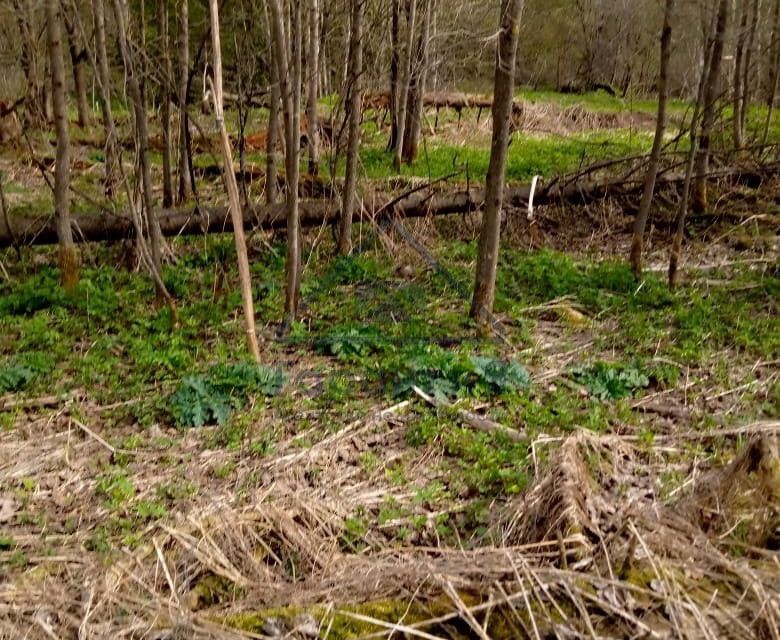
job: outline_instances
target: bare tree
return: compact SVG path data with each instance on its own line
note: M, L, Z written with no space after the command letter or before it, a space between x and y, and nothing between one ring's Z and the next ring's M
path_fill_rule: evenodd
M747 5L742 5L740 23L737 31L737 35L733 81L733 139L735 148L741 149L743 145L743 120L742 113L745 106L742 101L744 97L742 83L744 79L744 75L743 71L745 48L747 40L748 21L749 13Z
M729 0L719 0L715 29L712 39L712 52L708 67L705 70L706 78L702 103L702 116L697 157L695 162L692 201L692 205L695 211L701 212L707 209L707 174L709 169L710 153L710 139L717 116L717 103L719 95L723 54L728 25L729 11Z
M712 58L717 51L717 34L719 27L720 16L718 15L708 33L702 70L700 77L696 100L689 130L690 146L688 153L687 164L682 192L675 223L675 232L673 237L668 274L669 287L673 289L677 286L679 261L681 257L685 226L691 194L691 185L694 178L694 172L699 151L700 137L698 130L700 124L700 120L705 108L705 100L710 80L709 73L712 63Z
M105 138L105 177L104 181L106 198L112 198L119 175L117 151L116 130L112 111L110 93L110 74L106 43L105 15L104 0L92 0L95 37L96 74L101 96L101 107Z
M81 41L80 36L75 29L76 14L79 10L78 4L74 2L63 3L63 11L64 23L67 35L68 46L74 82L74 88L76 96L78 120L78 126L82 128L89 126L91 119L91 111L87 97L87 84L85 74L85 63L88 57L86 48Z
M656 128L655 136L644 184L644 190L638 213L635 219L630 254L630 262L635 278L640 279L642 275L642 258L644 239L644 234L654 194L656 181L663 145L666 126L666 110L668 94L669 64L671 56L672 32L672 17L674 10L675 0L666 0L663 26L660 41L660 54L659 97Z
M399 90L400 46L400 0L392 0L391 30L390 34L391 48L390 75L390 96L391 130L388 145L388 151L394 151L397 145L399 112Z
M151 174L151 165L149 157L149 143L147 115L134 54L130 46L128 35L127 18L128 11L127 0L113 0L114 12L117 25L119 47L123 61L128 89L133 108L135 128L135 135L138 163L141 174L141 190L144 216L148 229L151 247L153 267L158 274L162 272L162 257L163 237L153 207L153 188ZM156 280L156 290L158 303L166 298L166 293Z
M410 85L409 98L405 118L406 122L402 153L403 161L410 165L417 157L424 113L424 99L426 88L428 70L430 62L429 49L431 37L431 25L435 6L433 0L426 0L421 31L418 40L417 55Z
M300 219L298 186L300 171L299 165L300 155L301 61L301 3L293 3L290 30L285 30L285 17L279 0L269 0L274 60L277 71L280 89L286 141L285 148L287 223L287 245L285 315L282 330L287 331L296 317L300 287L301 254L300 241Z
M493 126L490 161L486 178L485 205L479 242L474 291L470 314L477 322L488 322L493 310L498 256L500 243L501 212L503 204L506 162L510 135L510 125L513 103L515 70L521 17L524 4L523 0L501 0L494 83L494 95L492 108Z
M171 96L173 73L170 53L168 1L158 1L157 21L161 67L160 95L161 99L161 125L162 135L163 207L170 207L173 203L172 165Z
M178 189L177 200L182 203L191 197L191 177L189 167L189 128L188 105L189 69L189 0L180 0L178 4L179 8L178 23L179 30L178 39L179 56L178 61L178 87L179 121L180 126L178 150Z
M40 126L48 120L47 110L46 84L39 71L39 65L33 21L33 12L31 0L13 0L13 6L20 37L21 52L20 61L22 69L26 82L25 109L25 123L29 126Z
M407 0L406 11L406 37L401 64L402 77L400 86L397 106L398 110L397 117L397 135L395 143L393 164L397 171L401 169L403 147L406 131L406 114L409 97L412 72L414 38L416 19L417 0Z
M238 186L233 166L232 150L224 120L223 103L222 63L219 18L217 0L210 0L210 10L214 80L212 93L216 123L220 136L221 148L223 156L223 175L229 198L229 207L233 226L245 320L248 346L251 354L256 361L260 360L259 348L255 328L254 309L252 295L251 279Z
M53 106L57 140L54 193L55 213L59 243L59 260L60 276L63 287L67 290L73 290L79 282L79 255L73 240L71 225L69 192L70 180L70 148L69 125L65 92L65 77L62 46L62 17L60 0L46 0L46 29L52 79Z
M780 76L780 0L775 0L774 5L772 22L773 22L769 53L770 54L767 94L766 100L767 108L767 114L764 127L763 144L767 142L774 110Z
M348 255L352 249L352 220L357 200L357 182L360 136L361 104L361 80L363 69L363 17L365 0L351 0L351 30L349 54L348 117L349 125L347 159L345 183L339 229L338 250L341 255Z
M317 176L319 169L319 128L317 106L318 97L319 43L319 22L320 18L319 5L319 0L308 0L308 39L309 37L307 56L307 104L306 111L308 134L309 164L309 173Z

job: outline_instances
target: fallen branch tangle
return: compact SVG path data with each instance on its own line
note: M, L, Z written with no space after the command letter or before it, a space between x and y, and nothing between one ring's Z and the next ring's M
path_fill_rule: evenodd
M481 209L484 203L484 189L474 189L449 192L418 188L403 197L384 196L354 214L356 220L363 216L378 218L394 215L408 218L472 213ZM631 172L630 178L579 179L557 178L536 187L533 206L560 204L582 205L608 198L632 197L642 193L643 182L640 172ZM198 209L170 209L157 212L160 228L164 236L195 235L206 233L231 233L234 227L227 207L202 207ZM73 215L74 242L117 241L132 237L134 233L131 217L110 212ZM7 221L0 218L0 247L57 244L57 236L53 215L34 217L10 217ZM324 199L312 199L300 201L300 220L302 228L334 224L339 220L340 207L337 202ZM242 211L245 229L286 229L285 204L255 205ZM776 161L758 167L722 167L707 174L710 180L732 180L755 185L779 173L780 162ZM532 188L530 183L507 188L504 201L508 207L526 209ZM667 173L659 177L658 188L683 183L684 175L677 173Z

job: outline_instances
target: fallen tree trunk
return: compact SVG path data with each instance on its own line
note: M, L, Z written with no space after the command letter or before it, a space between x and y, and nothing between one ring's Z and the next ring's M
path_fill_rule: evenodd
M364 217L379 219L393 215L403 218L467 214L480 210L484 203L484 189L432 192L427 184L403 196L378 198L372 207L355 213L354 221ZM533 206L557 204L581 205L609 198L631 197L642 193L643 181L640 176L629 180L617 178L587 181L558 178L536 188ZM160 228L165 236L196 235L207 233L232 233L233 227L226 207L202 207L198 209L171 209L158 212ZM0 247L57 244L57 236L53 214L36 217L18 217L0 218ZM106 211L87 214L73 215L74 242L117 241L132 237L134 233L130 217ZM243 220L245 229L283 229L286 225L285 204L257 205L244 209ZM335 224L339 218L340 208L338 202L330 199L301 200L301 227L315 227ZM710 180L729 179L753 186L759 185L768 177L779 174L780 162L775 162L760 168L724 168L708 173ZM505 193L506 208L526 209L531 191L530 183L508 188ZM675 173L660 176L657 188L679 184L684 180L684 175Z

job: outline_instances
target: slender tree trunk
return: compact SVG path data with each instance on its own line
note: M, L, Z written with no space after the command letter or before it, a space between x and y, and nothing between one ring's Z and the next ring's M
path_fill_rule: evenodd
M87 86L84 63L87 59L87 53L84 47L80 45L75 27L75 16L66 11L63 14L67 38L77 104L78 126L82 128L89 126L91 122L90 109L87 96ZM78 5L69 3L68 10L74 12L78 11Z
M712 27L705 53L705 59L700 79L689 132L690 144L682 193L675 224L675 232L673 237L668 274L669 287L673 289L677 286L679 262L681 257L685 226L690 200L691 189L697 157L699 150L700 138L697 132L705 107L705 97L707 93L709 80L708 73L712 63L712 57L716 52L715 34L717 33L717 21Z
M747 114L750 107L751 97L751 77L753 70L753 60L755 53L756 38L760 11L760 5L759 0L754 0L752 7L752 15L747 38L745 61L743 69L742 92L741 104L742 104L740 127L744 137Z
M270 72L271 85L270 89L269 120L266 141L266 164L265 197L267 204L274 204L278 198L278 163L277 150L281 141L281 133L280 129L281 123L281 95L278 71L275 54L273 50L273 43L269 47L272 62ZM273 35L272 26L269 20L267 3L263 4L265 24L269 43L273 42Z
M306 112L308 128L309 170L310 175L317 175L319 171L319 126L317 109L318 95L319 41L319 0L308 0L308 32L307 73L307 103Z
M668 94L668 86L669 66L671 55L672 27L672 17L674 10L675 0L666 0L663 26L660 41L660 58L659 97L655 137L645 180L643 194L638 213L634 223L630 257L632 270L637 280L641 279L643 268L643 255L644 234L654 194L656 181L663 145L666 123L666 109Z
M101 107L105 138L105 176L104 181L106 198L111 199L119 177L116 134L116 129L111 108L110 91L110 73L107 53L106 40L104 0L92 0L95 36L96 60L96 74L101 96Z
M416 17L416 8L417 0L407 0L407 24L406 41L401 64L403 75L400 88L398 102L398 127L393 164L397 172L401 170L403 145L406 132L406 114L412 75L412 63Z
M766 144L768 138L775 106L776 97L780 78L780 0L775 0L773 16L773 23L770 50L770 56L768 80L768 89L766 98L767 110L767 115L764 126L763 143Z
M172 160L171 104L171 94L173 79L172 65L170 55L169 28L169 16L167 0L159 0L157 16L160 53L163 78L161 84L161 125L162 133L163 207L170 207L173 203Z
M743 70L745 47L747 36L748 14L748 7L744 5L741 8L741 17L737 35L733 81L733 141L736 149L741 149L743 145L743 120L742 116L743 106L743 90L742 83L744 79L744 75Z
M398 133L399 107L399 78L400 56L400 0L392 0L392 7L391 30L390 36L391 42L390 81L390 96L391 128L390 136L388 144L388 151L394 151L397 145Z
M470 314L478 322L487 323L492 315L495 293L495 288L500 239L501 211L503 204L506 162L508 150L513 102L514 82L521 16L524 4L523 0L501 0L498 42L496 57L494 85L494 96L492 108L493 128L490 162L486 178L486 188L485 205L479 242L474 292Z
M143 214L148 227L154 271L162 274L162 249L163 243L162 234L153 210L153 190L148 143L148 125L145 104L134 58L127 36L127 0L113 0L115 16L117 26L119 46L124 65L128 90L133 108L138 161L141 172ZM157 297L158 303L167 298L165 293L156 281Z
M296 317L300 286L300 270L301 266L299 200L298 190L300 147L300 66L300 26L301 10L299 4L293 11L293 24L290 30L285 30L285 17L279 0L269 0L275 63L279 80L286 140L285 163L286 170L287 248L286 274L285 316L282 328L283 332L289 329ZM297 40L297 46L293 45L290 56L288 33Z
M62 285L67 290L73 290L79 282L79 255L73 240L70 216L69 188L70 180L70 150L69 125L65 92L65 76L62 46L62 14L59 0L46 0L46 29L52 79L54 115L57 139L54 196L55 213L59 243L59 266Z
M39 127L46 123L48 119L46 83L39 73L38 59L32 25L32 19L33 13L31 0L13 0L13 7L19 32L21 49L20 64L26 81L25 112L24 122L26 126Z
M424 99L426 88L429 63L429 48L431 32L431 22L434 9L433 0L426 0L422 31L419 37L416 62L417 68L413 74L412 84L406 117L406 135L404 140L402 153L404 162L411 164L417 157L424 113Z
M178 157L178 201L183 202L191 198L191 178L189 168L189 148L188 144L189 134L188 103L189 62L189 0L180 0L178 23L179 30L178 39L179 54L178 61L178 72L179 132Z
M240 282L246 325L247 340L250 353L256 362L260 360L259 348L255 328L254 309L252 295L251 279L238 186L233 168L232 150L224 120L220 31L217 0L210 0L210 9L214 79L213 98L216 123L219 130L224 165L223 174L229 198L229 207L233 226Z
M715 31L712 42L712 54L709 67L706 71L706 81L702 106L702 117L698 151L694 167L694 177L692 201L694 210L699 213L705 211L708 205L706 176L709 167L710 153L710 140L717 114L716 103L718 99L725 39L728 26L729 8L729 0L719 0Z
M361 81L363 70L363 16L365 0L351 0L351 30L349 54L349 62L350 74L349 82L348 117L349 127L346 171L341 218L339 228L338 252L342 255L348 255L352 250L352 220L357 201L357 180L360 138L361 100Z

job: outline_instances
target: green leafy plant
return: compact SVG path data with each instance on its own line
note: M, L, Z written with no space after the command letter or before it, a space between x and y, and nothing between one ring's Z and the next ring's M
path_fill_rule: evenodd
M376 328L372 326L348 326L338 328L319 339L314 345L319 352L336 357L342 360L352 360L361 358L381 350L385 343Z
M484 396L488 397L521 390L530 386L530 378L525 370L520 364L513 360L507 362L494 357L472 356L450 352L434 346L417 346L401 352L397 358L391 360L386 369L394 395L402 395L409 392L416 385L440 399L445 399L462 395Z
M243 363L216 365L205 375L193 375L185 377L169 400L169 410L177 425L185 427L199 427L209 424L222 424L226 422L232 409L244 405L249 396L253 394L272 396L279 392L285 381L285 376L281 369L272 369L253 363Z
M636 390L648 387L650 382L647 375L636 365L628 365L597 362L589 366L573 370L572 374L576 381L585 386L590 394L602 400L615 400L631 396Z
M36 376L36 372L26 366L18 364L12 364L8 365L0 366L0 392L15 392L20 390L27 386Z

